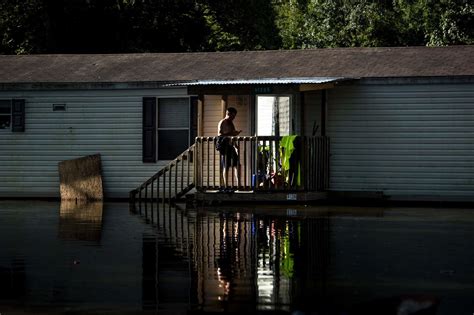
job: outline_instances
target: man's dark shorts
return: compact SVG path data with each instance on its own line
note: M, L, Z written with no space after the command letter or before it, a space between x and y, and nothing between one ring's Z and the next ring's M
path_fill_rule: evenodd
M220 155L221 163L221 167L224 168L235 167L239 165L240 164L239 157L234 147L230 146L228 146L225 151L225 153Z

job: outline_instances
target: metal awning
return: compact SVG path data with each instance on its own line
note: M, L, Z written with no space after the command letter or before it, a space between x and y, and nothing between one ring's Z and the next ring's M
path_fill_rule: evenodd
M173 83L166 84L166 86L195 86L218 85L240 85L269 84L320 84L333 83L357 79L358 78L336 77L291 77L287 78L269 78L247 79L229 79L219 80L215 79L211 80L194 80L186 82L184 81Z

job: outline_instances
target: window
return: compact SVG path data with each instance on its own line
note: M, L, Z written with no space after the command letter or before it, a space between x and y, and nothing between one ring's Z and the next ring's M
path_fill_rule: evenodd
M0 100L0 130L5 129L10 130L11 128L11 101L9 100Z
M175 158L189 147L190 127L190 103L189 98L158 98L158 108L157 112L158 118L157 128L158 156L158 160L171 160Z
M168 97L164 98L146 97L143 98L142 126L142 159L144 163L154 163L158 160L172 160L182 153L192 144L197 131L197 109L198 99L194 96L189 97Z

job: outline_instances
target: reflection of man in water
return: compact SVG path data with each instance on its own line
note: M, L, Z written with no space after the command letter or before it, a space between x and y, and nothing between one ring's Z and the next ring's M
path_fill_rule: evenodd
M224 149L220 150L221 154L220 158L221 160L221 166L223 170L223 180L224 186L227 186L227 171L229 167L233 167L235 176L237 179L237 185L240 186L240 166L238 153L237 148L232 145L229 138L224 141L223 145ZM234 107L229 107L226 111L226 117L218 123L218 136L236 136L240 134L242 130L237 131L234 126L233 121L236 117L237 111Z

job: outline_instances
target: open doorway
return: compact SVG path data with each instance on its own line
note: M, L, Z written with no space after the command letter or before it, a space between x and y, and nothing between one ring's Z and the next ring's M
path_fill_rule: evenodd
M291 119L291 96L263 96L257 95L256 100L257 121L256 132L257 136L284 136L288 135L292 132Z

